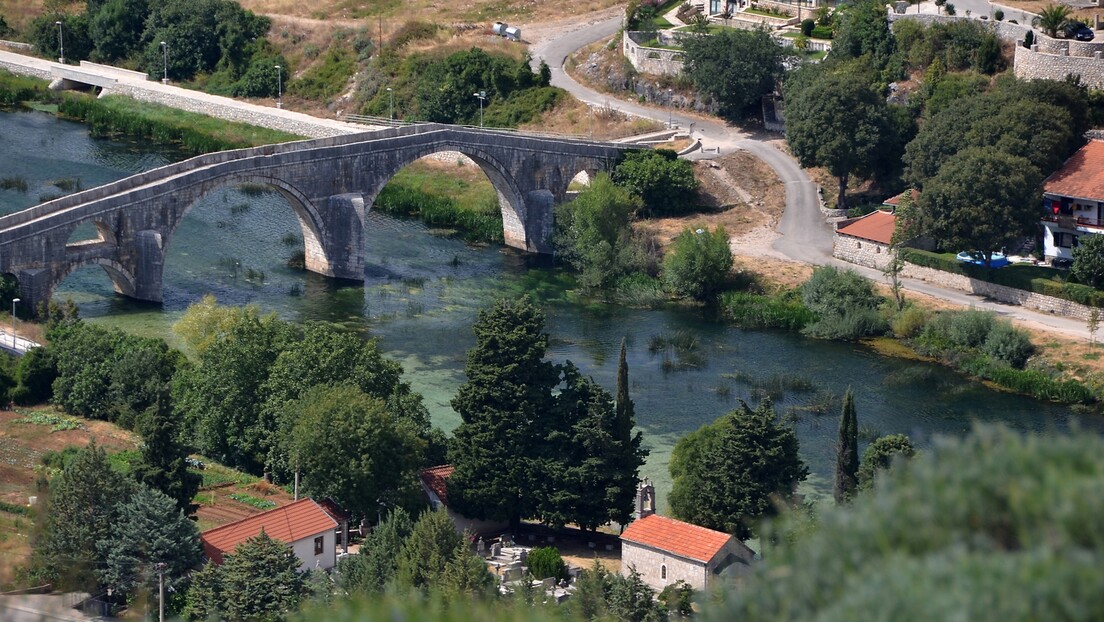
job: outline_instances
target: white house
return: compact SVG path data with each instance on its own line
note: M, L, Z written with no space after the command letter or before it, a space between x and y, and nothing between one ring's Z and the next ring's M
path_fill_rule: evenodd
M1104 234L1104 141L1092 140L1069 158L1063 166L1048 177L1044 184L1043 246L1045 259L1052 264L1055 259L1072 260L1072 250L1077 247L1079 238L1083 236Z
M740 576L748 572L756 553L731 535L655 514L654 509L655 498L653 486L647 480L638 487L637 518L622 532L622 574L627 576L634 569L649 586L659 591L681 579L696 590L709 590L719 576Z
M316 569L330 569L336 565L336 532L339 523L317 503L313 499L306 498L281 507L258 514L201 533L201 540L206 557L216 564L221 564L225 554L232 553L241 543L260 534L262 530L271 538L288 544L300 562L300 570Z
M508 521L482 520L463 516L448 506L447 480L453 473L455 469L452 465L440 465L422 470L419 474L419 480L431 506L435 510L444 508L454 524L457 531L462 533L467 532L474 534L499 534L509 527Z

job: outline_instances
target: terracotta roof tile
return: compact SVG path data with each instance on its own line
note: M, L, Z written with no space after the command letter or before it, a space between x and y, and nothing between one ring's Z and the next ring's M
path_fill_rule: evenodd
M440 465L425 469L420 472L420 477L425 486L431 490L440 500L443 505L448 506L446 479L453 474L455 468L451 465Z
M312 499L306 498L290 504L203 532L201 539L206 556L217 564L222 563L224 554L231 553L243 542L260 534L262 528L270 538L289 544L334 529L338 526L336 521L332 518Z
M888 245L891 241L895 226L895 215L887 211L880 210L871 213L837 230L837 233Z
M625 529L621 536L622 540L651 547L693 560L707 563L734 537L729 534L709 529L663 516L654 514L634 521Z
M1104 141L1092 140L1067 160L1063 167L1049 176L1044 184L1044 192L1053 194L1083 199L1104 200Z
M911 193L911 196L914 201L918 199L919 195L918 191L914 189L910 189L883 201L883 205L887 205L895 207L899 205L901 198L907 193Z

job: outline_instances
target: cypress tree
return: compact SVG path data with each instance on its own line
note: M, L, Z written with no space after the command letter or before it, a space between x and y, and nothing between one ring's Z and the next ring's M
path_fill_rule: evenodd
M845 503L853 493L857 485L857 474L859 465L858 454L858 444L857 417L852 390L848 388L843 400L843 405L839 427L837 450L837 462L835 476L834 496L837 504Z
M139 426L143 441L141 460L134 470L135 476L139 482L172 498L179 509L187 515L193 514L199 507L191 502L202 484L202 477L198 474L188 470L187 460L189 453L188 447L181 441L182 418L173 412L170 394L163 390L158 396L156 403L147 410Z

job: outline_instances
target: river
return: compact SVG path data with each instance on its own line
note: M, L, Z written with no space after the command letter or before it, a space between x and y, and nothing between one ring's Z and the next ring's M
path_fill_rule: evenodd
M632 397L650 455L643 474L655 480L662 508L671 485L666 467L676 439L734 408L740 398L753 402L770 393L778 411L794 422L811 476L804 490L814 498L830 493L840 397L850 385L855 392L862 436L903 432L924 447L937 434L961 435L975 422L1000 421L1020 430L1067 429L1074 417L1068 408L993 390L934 364L883 357L860 345L823 342L775 331L743 331L684 308L641 310L569 302L562 275L533 258L502 247L476 247L433 234L420 224L370 213L366 235L367 271L365 286L338 286L323 277L286 268L286 260L302 245L297 220L278 194L227 189L208 196L190 212L167 249L163 306L141 304L114 295L106 275L96 266L77 271L62 284L54 298L72 298L88 320L174 341L170 328L190 303L210 291L224 304L254 304L294 321L326 320L369 329L389 356L402 363L414 388L423 394L436 424L451 430L460 420L448 403L461 382L466 350L475 343L470 328L478 310L498 296L535 295L547 313L553 361L570 360L612 392L620 340L627 337ZM0 178L22 177L28 191L0 190L0 214L30 207L43 195L62 193L52 182L77 177L86 188L182 158L178 151L142 144L89 138L85 128L41 112L0 113ZM650 347L657 338L676 336L692 347L682 352ZM1104 432L1104 419L1087 416L1081 426Z

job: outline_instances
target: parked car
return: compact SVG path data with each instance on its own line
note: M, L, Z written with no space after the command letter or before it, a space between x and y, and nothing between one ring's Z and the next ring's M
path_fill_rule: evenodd
M1066 37L1075 39L1079 41L1090 41L1094 39L1095 35L1094 31L1085 24L1081 22L1073 21L1068 24L1065 28Z

